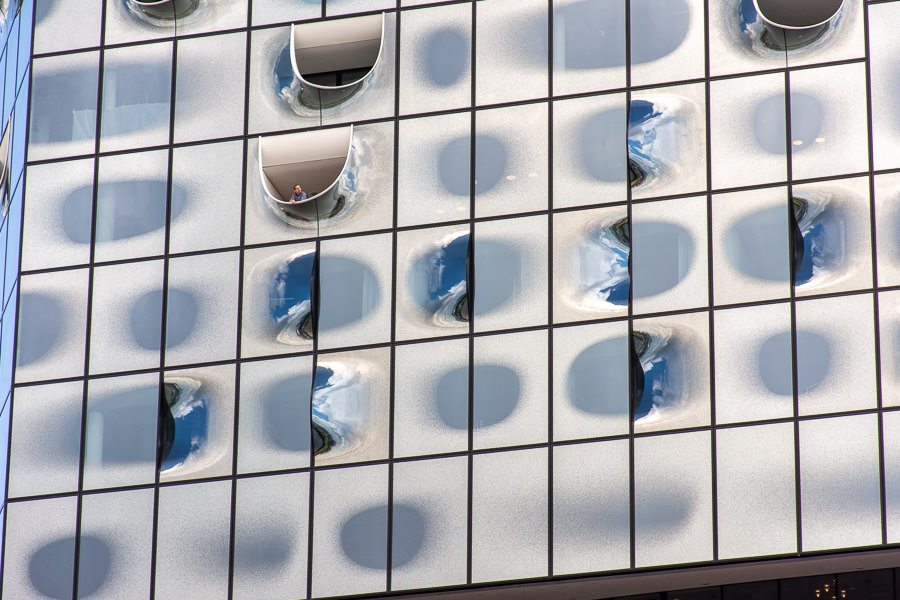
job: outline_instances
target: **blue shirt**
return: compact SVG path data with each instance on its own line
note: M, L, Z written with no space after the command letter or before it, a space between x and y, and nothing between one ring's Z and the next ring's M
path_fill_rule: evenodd
M301 192L299 196L295 193L292 193L292 195L290 201L295 203L299 202L303 202L307 200L308 198L306 192L302 191Z

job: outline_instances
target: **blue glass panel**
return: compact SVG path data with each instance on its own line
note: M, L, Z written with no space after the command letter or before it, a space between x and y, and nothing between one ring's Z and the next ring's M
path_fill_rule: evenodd
M10 302L7 305L0 327L0 366L0 397L6 397L11 388L14 358L13 354L15 337L15 318L17 305L17 301L14 288Z
M20 20L18 18L11 27L7 47L7 61L4 82L18 82L19 80L16 75L16 71L18 66L18 40ZM17 85L13 85L13 96L17 87ZM8 99L12 96L6 95L6 98Z
M0 416L0 500L5 499L6 495L6 473L10 423L10 418L11 412L8 398Z
M9 225L9 219L7 218L3 220L3 224L0 228L0 246L3 250L0 260L0 268L2 268L5 274L5 263L8 257L6 256L7 238L7 233ZM0 312L2 312L7 296L5 282L5 277L0 282ZM8 207L4 206L2 211L5 213Z
M10 181L16 186L24 170L26 148L25 144L27 119L28 101L28 94L29 88L27 80L22 86L16 102L14 119L13 136L11 141L10 168Z
M9 216L8 236L6 248L7 256L5 268L5 293L8 293L17 277L18 273L19 259L18 261L21 232L22 186L19 186L14 193L12 198Z
M20 83L24 78L29 62L31 50L31 43L33 32L31 24L33 13L33 1L27 0L22 5L19 20L21 24L20 28L18 48L19 65L17 70L18 80Z

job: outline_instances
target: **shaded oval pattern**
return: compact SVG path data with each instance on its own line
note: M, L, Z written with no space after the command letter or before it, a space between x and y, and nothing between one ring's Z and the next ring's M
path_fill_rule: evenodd
M414 264L409 275L409 283L411 294L421 308L431 314L433 323L437 325L453 326L469 320L469 309L467 279L467 270L470 247L470 235L462 234L419 258Z
M371 418L371 402L369 389L362 370L351 364L329 363L317 367L315 385L312 401L312 441L314 453L318 455L326 453L338 455L351 451L359 445Z
M442 148L438 158L439 177L444 187L453 194L464 196L470 196L471 139L468 135L451 141ZM483 193L494 187L504 177L507 161L507 151L503 142L495 137L487 135L475 135L475 194Z
M555 66L570 69L590 69L620 67L626 65L625 4L618 0L582 0L554 9L553 17L555 41L554 56ZM650 62L668 55L680 46L686 38L690 27L690 10L684 0L631 0L631 63L636 64Z
M337 433L333 428L322 435L323 424L328 422L327 418L323 418L321 407L317 405L314 395L312 417L314 421L313 432L310 431L310 398L312 381L309 374L303 373L284 379L266 389L262 394L263 426L266 437L277 447L291 451L309 451L311 443L315 452L319 453L336 445L335 440ZM318 365L315 377L315 393L327 389L335 370Z
M516 290L521 289L528 283L523 278L522 257L518 249L505 243L491 240L484 240L476 238L474 245L474 281L471 285L472 306L468 308L477 316L485 315L503 306L515 296Z
M151 350L160 350L163 291L154 290L142 296L134 303L131 313L131 330L134 338L141 347ZM166 312L166 348L172 348L182 343L189 338L196 324L198 312L197 301L191 293L177 288L170 288L167 293Z
M512 414L519 402L521 388L518 376L514 371L503 365L485 364L473 366L473 425L475 429L491 426L501 422ZM468 385L469 371L468 367L460 367L445 373L437 384L436 403L439 416L444 423L453 429L464 430L468 429Z
M337 256L323 256L320 260L319 280L320 290L320 302L319 331L327 331L354 323L364 318L379 305L381 293L378 280L374 272L366 265L353 259Z
M794 283L798 286L824 279L839 270L845 264L848 244L847 235L847 220L836 205L830 201L830 195L826 193L820 194L811 193L802 197L796 195L792 200L793 209L802 238L803 246L801 262L796 270Z
M786 206L782 205L756 211L740 219L729 228L724 237L726 255L733 266L746 275L766 281L790 281L790 269L788 231L788 215Z
M284 262L277 267L268 295L269 315L277 327L277 341L289 344L298 344L313 338L312 309L313 274L315 259L315 252L308 252Z
M68 537L50 543L37 550L31 557L28 564L28 574L34 588L43 595L58 600L68 600L72 597L74 577L74 564L76 541L74 537ZM79 597L86 597L98 591L106 580L111 566L111 550L102 539L83 534L80 538L79 555L79 570L78 593Z
M634 298L644 298L662 293L674 287L685 278L693 263L694 251L694 243L691 234L684 228L673 223L650 221L637 221L631 225L632 245L632 282Z
M761 346L757 358L760 376L767 389L778 395L793 396L792 372L793 366L791 345L792 337L790 332L781 332L766 339ZM827 376L831 363L831 349L827 341L820 335L811 331L797 330L797 375L798 395L808 392L818 386Z
M96 242L107 242L131 238L164 228L166 224L166 201L168 185L164 180L131 180L106 183L101 183L98 188ZM62 208L62 219L64 232L73 242L86 244L91 242L93 196L93 185L78 187L66 196ZM170 220L176 219L186 206L186 193L182 187L172 184Z
M583 123L578 134L578 141L583 168L595 179L606 182L625 182L628 170L627 129L629 115L625 108L602 111L592 116Z
M686 362L684 354L680 346L682 342L674 331L640 331L634 330L634 342L638 347L636 352L644 373L643 387L639 398L634 397L632 411L635 423L644 418L658 413L676 405L683 399L684 392L689 376L689 366Z
M174 435L168 444L170 449L166 456L162 457L160 471L165 471L180 466L186 462L190 456L199 452L207 444L209 424L209 401L206 391L199 381L185 377L168 379L163 386L163 398L174 421Z
M388 506L375 506L351 516L342 526L340 536L342 550L348 558L358 565L372 569L386 569L388 562L387 558ZM393 507L392 526L391 568L400 567L414 559L421 549L425 536L425 522L419 511L410 506L396 503Z
M630 232L627 218L612 220L603 220L591 226L589 233L578 246L580 280L582 285L585 302L595 308L627 306L629 298L630 284L628 268L630 249Z
M470 60L469 49L470 44L467 36L456 28L444 27L434 31L425 38L423 57L426 73L433 84L440 87L449 87L461 80L468 69Z
M247 572L277 568L283 566L293 554L295 542L294 536L283 528L262 525L256 528L251 535L236 535L234 557L236 570Z
M627 337L618 337L599 342L583 350L575 359L569 369L566 381L568 396L572 404L583 412L596 415L615 416L627 414L629 401L629 358Z
M62 327L62 306L56 298L43 294L22 292L19 301L19 333L16 360L16 365L20 367L27 365L40 359L50 352L59 338Z
M785 119L786 107L784 94L776 94L760 102L754 110L753 121L754 134L757 142L762 149L771 154L785 154L786 138ZM794 91L790 96L791 106L791 127L792 153L799 152L813 144L820 136L824 120L824 110L818 99L810 95Z
M99 435L97 440L91 434L85 452L85 463L99 466L105 464L154 463L156 459L158 441L161 431L157 419L161 400L159 385L154 385L129 389L96 399L92 398L88 405L87 422L88 432Z

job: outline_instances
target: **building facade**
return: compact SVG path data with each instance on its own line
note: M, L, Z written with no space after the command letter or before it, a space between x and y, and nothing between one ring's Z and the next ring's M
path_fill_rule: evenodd
M827 0L784 5L763 0L24 0L6 7L3 108L3 314L0 332L0 436L8 453L2 521L3 598L319 598L323 597L600 598L700 587L694 598L793 598L849 586L850 576L798 587L720 588L723 584L900 566L900 125L898 100L900 1Z

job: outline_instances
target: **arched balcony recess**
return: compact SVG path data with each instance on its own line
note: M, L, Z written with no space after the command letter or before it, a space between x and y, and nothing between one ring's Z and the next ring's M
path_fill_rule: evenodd
M301 24L293 24L291 30L291 61L294 73L300 82L300 102L312 108L326 108L342 103L360 90L366 83L377 66L382 53L385 18L383 14Z
M835 24L843 8L844 0L793 0L789 3L782 0L753 0L754 7L762 20L765 28L762 40L766 45L779 50L790 50L803 47L817 40Z
M337 215L343 208L353 203L357 193L357 170L356 152L353 142L353 125L343 128L307 132L259 138L259 170L265 199L281 218L292 225L301 226L306 222L319 220ZM300 185L308 198L304 202L290 203L294 185Z
M131 0L133 4L146 14L155 18L172 20L178 18L183 17L189 14L199 6L199 0Z

